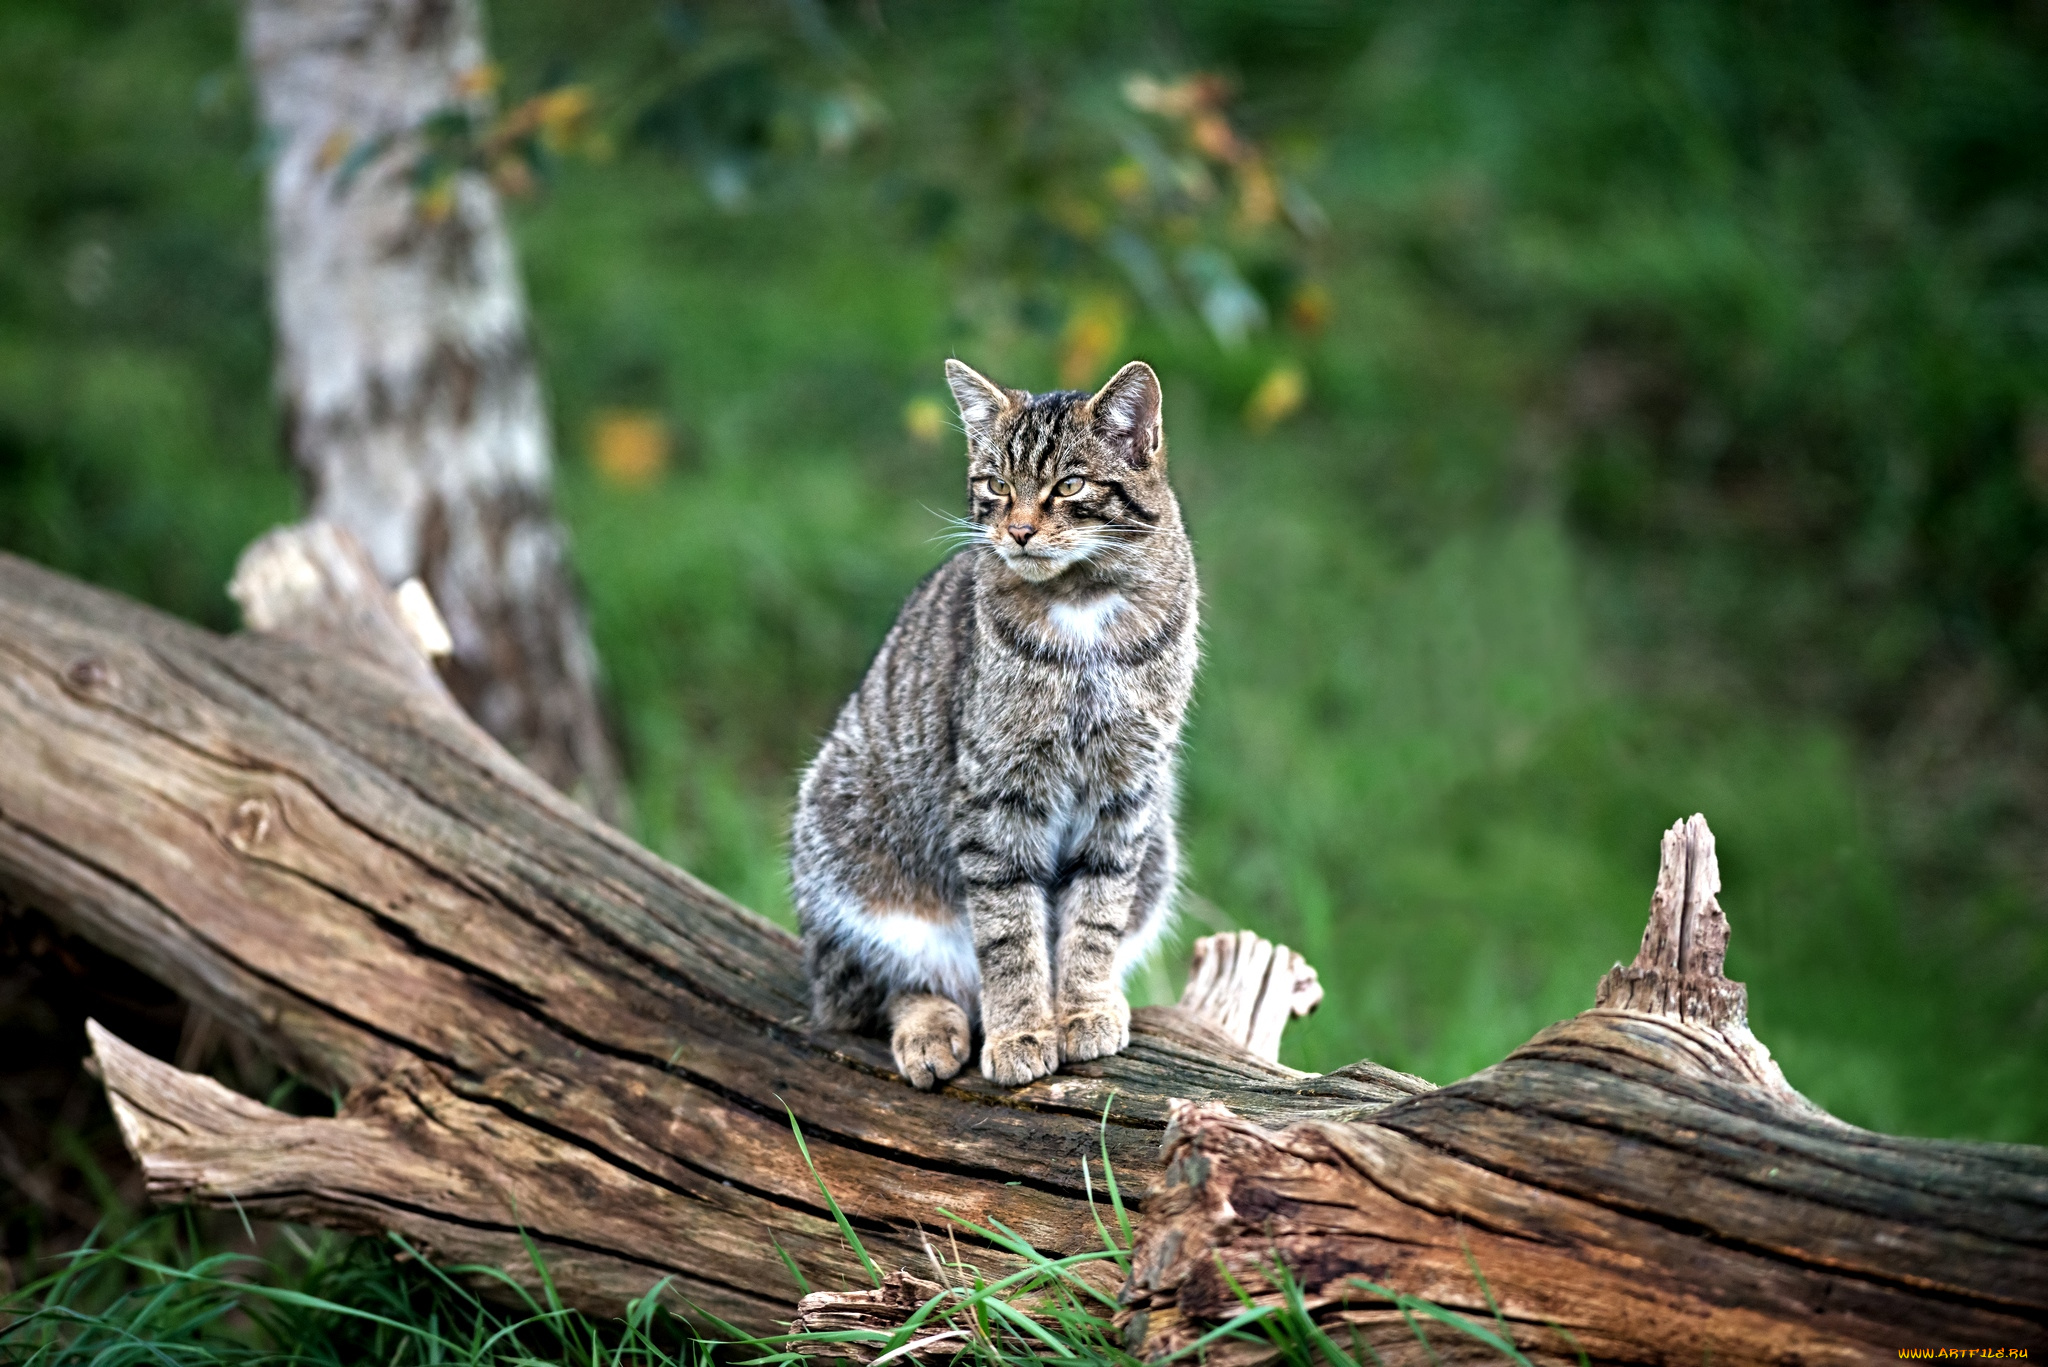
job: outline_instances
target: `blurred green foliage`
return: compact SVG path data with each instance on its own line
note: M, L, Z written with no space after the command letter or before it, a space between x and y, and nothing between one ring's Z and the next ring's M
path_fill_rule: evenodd
M1370 1056L1442 1081L1474 1070L1588 1001L1600 971L1635 950L1664 825L1703 809L1720 835L1735 976L1750 982L1754 1023L1795 1084L1845 1119L1894 1131L2048 1141L2048 792L2048 143L2048 19L2038 7L1189 0L1175 5L714 4L498 2L491 19L508 95L583 84L614 156L551 161L517 225L562 452L560 485L650 845L770 915L788 916L781 847L796 773L937 545L961 492L958 450L905 432L905 404L943 400L939 359L957 353L1008 384L1091 383L1133 353L1163 373L1174 464L1206 587L1206 660L1187 756L1188 928L1244 923L1290 940L1320 967L1330 996L1288 1046L1303 1067ZM0 544L222 626L234 552L293 505L266 402L259 152L228 5L18 0L0 23ZM589 462L594 423L617 411L657 415L671 436L665 474L623 486ZM1272 216L1245 212L1251 165L1140 90L1200 73L1230 81L1204 97L1273 181ZM1212 317L1216 289L1245 289L1240 330ZM1267 404L1275 374L1295 374L1307 405Z
M293 514L291 478L277 458L268 392L268 340L260 186L245 83L236 67L234 11L226 4L167 7L31 3L0 12L0 267L0 545L227 627L235 620L221 590L246 531Z

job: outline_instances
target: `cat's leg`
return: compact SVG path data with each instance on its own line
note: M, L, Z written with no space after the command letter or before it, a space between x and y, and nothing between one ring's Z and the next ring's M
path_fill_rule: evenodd
M981 977L981 1014L984 1033L981 1067L985 1076L1003 1085L1020 1085L1055 1071L1059 1062L1058 1039L1052 1004L1044 892L1019 870L983 878L968 876L968 901Z
M1128 795L1113 794L1099 805L1093 825L1073 859L1071 877L1058 898L1057 1013L1060 1024L1063 1062L1113 1056L1129 1044L1130 1009L1121 984L1132 967L1155 945L1169 922L1179 872L1169 779L1151 784L1151 801L1134 803Z
M928 1090L957 1074L970 1055L970 1028L966 1010L946 996L931 992L903 991L890 996L886 1009L895 1061L902 1076L919 1090Z
M1059 897L1059 1054L1064 1063L1106 1057L1130 1043L1130 1009L1115 956L1130 918L1130 901L1136 893L1143 846L1113 837L1106 840L1089 839L1080 849L1074 873Z
M1129 917L1135 878L1131 873L1082 871L1068 884L1061 899L1057 1007L1062 1061L1082 1061L1117 1054L1129 1043L1130 1008L1123 992L1116 959L1124 925Z
M985 1076L1003 1085L1020 1085L1055 1071L1059 1062L1057 1026L1054 1018L1047 900L1041 884L1047 859L1049 815L1056 804L1044 790L1046 776L1027 765L991 766L972 740L962 745L952 831L959 887L968 912L979 975L980 1016L984 1039L980 1065Z

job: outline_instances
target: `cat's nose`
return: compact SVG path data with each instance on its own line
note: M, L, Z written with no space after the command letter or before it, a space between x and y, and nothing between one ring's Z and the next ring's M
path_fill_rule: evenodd
M1027 543L1037 530L1036 525L1025 523L1013 523L1008 525L1008 530L1013 539L1021 546Z

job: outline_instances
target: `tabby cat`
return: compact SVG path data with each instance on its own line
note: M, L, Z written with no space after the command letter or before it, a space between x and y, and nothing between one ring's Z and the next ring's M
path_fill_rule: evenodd
M1191 551L1167 477L1159 380L1147 364L1130 362L1097 393L1006 391L956 360L945 367L968 438L969 543L914 591L803 779L794 823L792 870L816 1023L833 1029L888 1029L898 1069L915 1087L932 1088L967 1062L974 1019L982 1026L981 1072L1002 1085L1021 1085L1071 1062L1116 1054L1130 1039L1123 978L1167 929L1177 874L1175 819L1177 747L1197 662L1197 585Z

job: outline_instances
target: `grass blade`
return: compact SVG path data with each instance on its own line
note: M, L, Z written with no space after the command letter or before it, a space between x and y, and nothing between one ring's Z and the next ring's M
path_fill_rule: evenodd
M1350 1284L1375 1296L1393 1303L1406 1316L1411 1311L1418 1312L1457 1330L1487 1345L1523 1367L1532 1367L1528 1360L1513 1343L1465 1317L1421 1298L1394 1291L1363 1279L1352 1278ZM1427 1347L1427 1340L1417 1326L1417 1336Z
M790 1273L798 1289L800 1297L811 1295L811 1288L791 1254L777 1241L771 1240L785 1266Z
M1107 1120L1116 1095L1112 1092L1106 1100L1099 1126L1099 1136L1101 1156L1104 1167L1106 1185L1124 1240L1124 1246L1127 1251L1135 1246L1135 1239L1132 1225L1122 1201L1107 1149Z
M855 1253L877 1287L882 1286L882 1276L840 1206L832 1195L812 1159L797 1119L785 1101L785 1109L801 1155L842 1235Z

